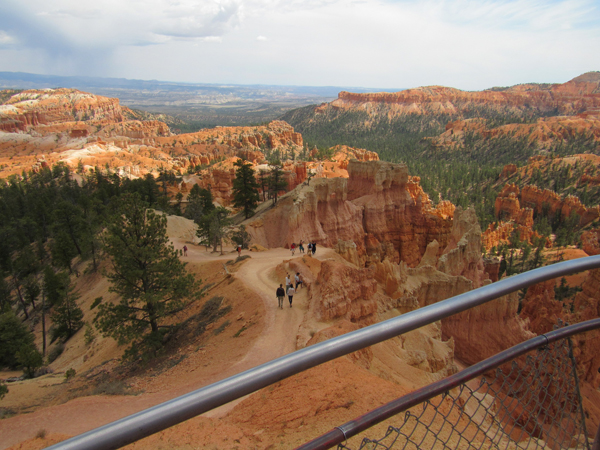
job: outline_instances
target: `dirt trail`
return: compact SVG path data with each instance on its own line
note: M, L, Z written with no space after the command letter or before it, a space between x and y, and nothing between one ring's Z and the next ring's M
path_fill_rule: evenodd
M294 296L293 307L290 308L286 296L283 309L278 309L275 294L278 283L285 281L272 279L273 271L277 265L291 258L290 251L285 249L272 249L264 252L250 253L252 259L248 261L233 275L255 291L263 300L266 312L264 331L247 353L221 373L220 380L295 351L297 331L307 309L307 291L304 287ZM184 393L179 386L168 391L155 394L143 394L133 397L118 397L95 396L78 398L64 404L41 409L31 414L21 415L0 421L0 450L33 437L39 429L45 429L47 433L54 433L76 435L168 400ZM220 255L207 252L203 248L188 245L188 256L181 259L198 262L235 259L236 253ZM212 417L224 416L240 399L208 413ZM192 390L219 380L207 378L196 380L195 386L187 386ZM322 247L316 256L320 259L329 257L329 250ZM176 248L183 248L185 239L172 239Z

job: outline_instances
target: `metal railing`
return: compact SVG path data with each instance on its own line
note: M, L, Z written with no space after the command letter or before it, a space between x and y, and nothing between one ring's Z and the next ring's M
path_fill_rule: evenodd
M537 445L534 439L544 436L552 448L589 448L574 359L569 336L600 328L599 318L555 330L528 340L444 379L421 388L348 422L297 448L296 450L325 450L339 444L338 449L350 449L342 443L381 422L419 405L424 405L421 413L407 412L404 422L398 427L390 426L384 438L378 440L364 439L360 449L422 448L467 449L509 448L509 442L513 441L513 448L547 448ZM500 368L492 379L482 379L476 390L466 387L467 382L511 361L514 365L505 373ZM539 354L528 357L522 367L513 361L537 348ZM442 398L435 403L430 402L441 394ZM495 402L485 404L491 395ZM427 409L435 411L427 416L424 414ZM526 444L522 447L516 442L525 440ZM459 388L459 393L451 393L454 388ZM419 445L425 441L432 445L423 446ZM450 403L441 408L447 399Z
M49 447L53 450L97 450L116 449L206 412L298 373L326 362L419 328L426 325L477 306L510 293L550 279L600 267L600 255L563 262L540 268L504 279L497 282L404 314L399 316L302 349L198 390L189 393Z

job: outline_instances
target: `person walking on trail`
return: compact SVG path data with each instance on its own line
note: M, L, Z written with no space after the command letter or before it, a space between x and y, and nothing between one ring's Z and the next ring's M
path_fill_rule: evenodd
M242 246L240 245L237 246L238 257L240 257L241 256Z
M288 287L292 285L291 278L290 280L290 275L288 274L287 273L285 281L286 285L286 289L287 291Z
M276 291L276 296L278 300L278 307L281 309L283 309L283 302L285 294L285 291L282 284L280 284Z
M296 248L296 247L295 243L292 243L290 248L292 256L294 256Z
M316 244L317 246L316 242L313 242L312 245L312 254L314 255L316 252Z
M304 253L304 251L303 240L300 240L298 248L299 249L299 253Z
M188 250L186 245L184 245L183 248L183 255L186 256L187 256L187 250Z
M295 294L295 290L293 286L291 285L290 285L287 290L287 293L289 301L290 308L292 307L292 303L294 294Z
M312 256L312 244L310 241L307 246L308 254L310 256Z
M303 284L303 282L300 276L300 274L298 271L295 276L295 290L299 290L298 289L299 284L301 287Z

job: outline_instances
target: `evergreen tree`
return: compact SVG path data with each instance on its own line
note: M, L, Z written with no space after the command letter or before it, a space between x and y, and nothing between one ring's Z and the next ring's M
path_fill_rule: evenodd
M258 182L262 191L263 202L266 201L266 196L268 191L269 183L269 172L266 170L262 170L262 168L259 172L259 177Z
M184 217L191 219L198 223L205 214L207 214L215 208L213 202L212 195L210 191L199 186L200 185L195 184L190 191L187 198L187 205L185 210Z
M234 164L237 168L233 182L233 203L235 207L242 208L246 219L253 215L259 200L258 190L259 186L255 178L253 169L251 164L245 162L241 159L238 159Z
M270 195L273 200L274 206L277 202L278 195L280 191L284 191L286 189L287 185L282 168L281 162L278 159L269 163L270 170L269 181L269 189Z
M61 298L59 302L55 307L51 317L54 324L54 328L52 334L51 341L58 339L67 340L77 332L83 325L83 312L77 305L77 301L80 297L78 293L74 291L74 287L67 277L63 282L63 287L60 293Z
M13 312L8 312L0 315L0 367L16 368L19 364L17 357L17 353L22 346L34 346L34 337L28 327L19 320Z
M213 252L217 252L217 247L221 244L221 254L222 252L222 241L226 234L226 227L230 225L231 221L229 218L229 211L223 207L217 207L209 213L205 215L197 222L198 226L197 235L204 244L213 246Z
M246 230L246 225L240 225L239 229L231 234L231 239L235 244L240 246L244 249L248 249L249 247L251 236Z
M43 365L43 358L42 354L38 351L35 345L22 345L16 354L16 358L18 362L22 367L24 373L27 378L32 378L35 376L35 372Z
M119 202L120 207L109 223L105 240L105 249L111 260L111 269L107 276L112 285L110 290L120 295L120 301L116 304L101 304L95 320L97 328L105 335L115 338L120 344L133 342L129 354L135 358L136 351L155 351L162 345L164 333L172 327L165 323L167 318L171 317L184 306L186 300L192 297L196 290L196 283L193 276L186 271L185 266L179 259L178 253L169 242L166 232L167 222L166 216L156 215L137 194L122 195ZM151 332L144 336L147 331Z

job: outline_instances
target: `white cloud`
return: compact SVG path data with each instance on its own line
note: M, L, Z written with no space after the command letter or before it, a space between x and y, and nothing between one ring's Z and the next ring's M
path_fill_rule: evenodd
M267 37L260 35L256 37L256 40L259 41L266 41L268 40Z
M0 30L0 46L8 46L16 43L16 40L10 35L4 31Z

